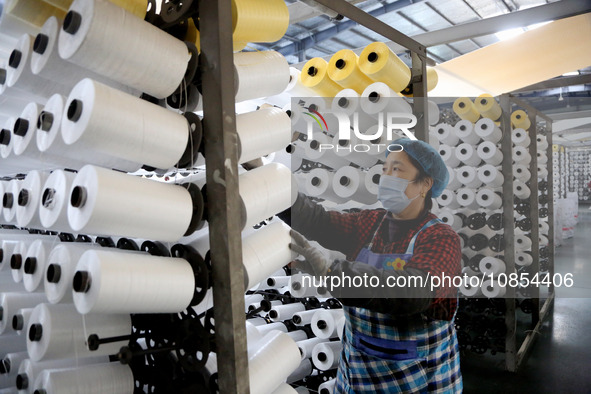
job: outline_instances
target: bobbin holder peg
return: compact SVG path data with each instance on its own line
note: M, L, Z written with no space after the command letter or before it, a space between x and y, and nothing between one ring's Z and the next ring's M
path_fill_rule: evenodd
M196 317L190 311L182 317L171 315L167 320L169 329L165 330L168 338L164 338L159 334L164 334L164 332L157 332L149 333L146 338L147 349L135 349L130 346L123 346L117 355L117 359L123 364L130 364L134 358L146 356L152 357L161 354L175 352L176 355L182 368L188 371L196 371L205 365L210 351L210 336L207 331ZM154 346L149 345L151 341L154 341Z
M210 285L209 277L210 277L209 271L202 256L194 249L192 247L180 244L176 244L171 249L171 253L173 257L183 258L188 261L192 268L195 278L195 289L193 297L190 304L192 306L198 305L204 298Z
M199 2L191 0L171 0L162 6L160 13L150 12L146 15L146 21L164 30L176 25L189 18L192 18L197 21L199 16ZM196 21L196 26L198 26L197 22Z
M202 120L199 116L191 112L187 112L182 115L187 119L189 131L189 140L186 148L178 163L178 168L192 168L196 162L200 151L203 134Z
M111 337L107 337L101 338L96 334L90 334L87 339L87 346L90 351L95 351L103 344L111 343L115 342L124 341L124 340L128 341L132 339L132 335L128 335Z
M198 85L200 81L199 58L199 52L194 42L184 41L190 56L182 82L180 84L172 94L166 98L167 104L176 109L181 109L186 105L189 109L185 112L190 112L194 111L195 103L191 102L197 98L199 92ZM189 96L190 91L194 95L190 97Z
M139 247L136 242L131 239L122 237L118 240L116 246L119 249L123 250L136 251L140 251Z
M140 250L148 253L153 256L170 257L171 255L169 250L163 243L156 241L145 241L140 245Z

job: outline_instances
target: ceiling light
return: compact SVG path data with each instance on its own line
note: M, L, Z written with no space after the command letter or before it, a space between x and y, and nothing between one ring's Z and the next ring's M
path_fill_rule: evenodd
M500 41L511 39L523 33L525 29L521 28L512 28L495 33L495 35L499 40Z

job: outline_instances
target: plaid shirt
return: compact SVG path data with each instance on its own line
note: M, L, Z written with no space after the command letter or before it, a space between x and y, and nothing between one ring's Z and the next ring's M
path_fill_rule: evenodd
M296 212L292 211L292 226L309 238L317 241L324 247L344 253L349 261L354 261L362 248L368 245L387 211L383 210L365 210L355 213L343 213L335 211L326 211L316 204L312 212L309 203L293 205ZM405 267L418 269L433 276L447 275L451 277L461 274L461 251L459 237L451 227L445 224L438 224L429 227L421 232L417 238L413 256ZM372 251L376 253L404 254L412 238L421 227L436 216L429 213L397 241L390 242L388 223L384 220L373 242ZM425 313L429 318L451 321L457 308L457 289L453 287L441 287L436 291L434 299Z

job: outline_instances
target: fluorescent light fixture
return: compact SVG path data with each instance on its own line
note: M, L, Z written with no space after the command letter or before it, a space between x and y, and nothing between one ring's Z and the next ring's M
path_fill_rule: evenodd
M514 28L505 30L495 33L495 36L501 41L507 40L515 37L523 33L524 29L520 27L521 28Z
M577 71L572 71L574 72L568 72L561 75L563 76L578 76L579 74L579 72Z

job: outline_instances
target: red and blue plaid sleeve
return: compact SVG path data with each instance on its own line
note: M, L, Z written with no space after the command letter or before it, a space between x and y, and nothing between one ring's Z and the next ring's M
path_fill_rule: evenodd
M452 279L456 276L461 276L461 250L459 237L450 226L443 224L437 224L426 229L419 236L417 240L413 255L409 263L410 267L416 268L428 273L431 277L436 276L440 278L444 276ZM451 320L456 309L457 305L457 288L446 281L443 286L436 289L435 298L427 311L427 315L436 319Z

